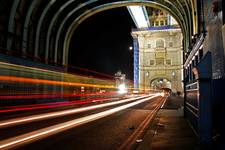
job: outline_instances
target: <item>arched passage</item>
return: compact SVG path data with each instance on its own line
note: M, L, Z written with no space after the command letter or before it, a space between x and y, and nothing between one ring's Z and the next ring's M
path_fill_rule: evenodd
M177 13L181 15L178 15L174 12L168 8L160 4L154 3L150 1L146 2L123 2L111 3L98 6L90 10L86 11L74 20L70 25L68 29L67 31L66 29L66 35L65 35L63 47L59 48L56 44L56 49L63 49L63 59L62 61L63 65L67 65L68 59L67 61L70 41L73 34L77 27L86 19L97 13L101 12L105 10L111 9L119 7L122 7L130 5L142 5L150 7L152 7L165 10L171 13L174 18L176 18L181 27L182 31L184 35L184 47L185 47L190 44L188 44L190 39L189 38L187 28L182 22L186 22L185 21L180 13L178 11ZM187 50L187 48L184 49Z
M172 84L171 80L170 80L166 78L162 77L160 78L156 78L151 80L150 83L150 87L153 89L167 89L165 88L169 89L172 89Z
M8 32L10 32L10 34L21 35L21 38L15 41L11 39L11 36L7 36L7 45L6 49L13 49L12 45L18 44L17 49L23 49L24 53L27 53L27 49L32 50L35 57L43 57L47 62L51 58L56 63L67 65L68 59L68 50L71 37L77 26L86 19L96 13L103 12L104 10L111 9L118 7L122 7L130 5L143 5L149 7L153 7L165 10L167 11L177 20L181 27L182 31L184 35L184 50L189 52L188 48L190 43L190 38L193 33L193 28L196 29L197 28L192 26L197 24L196 22L192 23L191 19L193 19L191 15L196 6L194 2L178 1L157 1L140 0L130 1L123 1L119 0L115 1L106 1L92 0L88 1L70 0L69 1L55 0L47 1L41 0L32 3L28 1L24 0L19 0L11 4L10 20L8 24L9 26ZM20 31L18 26L16 30L13 29L14 24L17 24L16 19L17 17L21 18L22 24L25 28ZM40 13L34 13L37 9L41 10ZM17 13L23 8L24 13ZM63 54L63 56L58 55L59 52ZM34 43L32 46L28 45L30 43ZM37 23L32 25L32 22ZM21 14L21 16L17 15Z
M222 36L222 25L224 30L224 16L221 20L218 16L224 14L224 1L216 1L182 0L156 0L152 1L146 0L131 0L133 1L111 0L104 1L96 0L48 0L50 1L42 0L31 1L29 0L2 0L0 3L0 48L6 50L7 54L9 50L13 50L16 54L21 56L26 54L26 58L31 50L30 54L35 56L44 58L48 64L53 55L54 57L54 63L62 64L66 66L68 61L68 53L70 41L73 34L77 27L86 19L94 14L118 7L123 7L129 5L141 5L167 10L178 22L182 30L184 37L183 46L183 50L187 52L191 51L191 55L187 55L184 72L185 73L184 78L185 86L193 88L186 90L192 96L191 92L196 91L196 101L200 102L205 101L205 98L199 99L199 96L210 93L213 91L205 92L200 91L194 87L192 82L189 86L186 84L195 80L191 70L198 65L204 57L207 52L212 50L213 65L205 63L203 69L213 68L213 77L209 77L209 79L218 80L218 85L214 85L215 87L214 95L218 95L217 90L224 86L220 80L224 81L224 72L219 72L224 68L224 64L220 63L224 53L222 40L224 39ZM221 4L223 12L217 8L216 9L214 4ZM214 23L219 20L221 24L216 27L213 27ZM208 32L208 35L205 35L206 30L206 26L212 27ZM212 38L212 34L217 38ZM206 96L204 97L214 98L210 96ZM200 110L210 110L205 108ZM217 106L221 105L220 101ZM214 9L210 9L213 5ZM195 106L190 109L197 107L198 105ZM223 52L220 54L216 52ZM213 18L207 18L213 16ZM214 44L218 42L220 44ZM215 31L215 29L220 29Z

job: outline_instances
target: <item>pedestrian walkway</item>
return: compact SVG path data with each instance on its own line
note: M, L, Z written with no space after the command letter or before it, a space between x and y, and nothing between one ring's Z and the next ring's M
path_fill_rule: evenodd
M153 122L150 126L145 135L143 139L143 143L142 141L137 148L139 150L198 150L199 148L198 142L197 138L188 122L183 116L183 99L180 97L170 96L172 97L169 97L164 105L159 111L156 116Z

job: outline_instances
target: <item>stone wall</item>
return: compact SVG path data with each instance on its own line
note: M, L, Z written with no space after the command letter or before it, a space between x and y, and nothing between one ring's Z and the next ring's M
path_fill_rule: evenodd
M183 53L182 48L182 34L180 29L168 29L164 30L154 30L136 31L131 34L138 38L139 48L139 87L143 89L153 88L151 86L151 82L156 79L166 79L172 83L172 88L173 92L183 91L182 78L182 66L183 62L182 53Z
M204 43L204 48L203 48L205 53L208 51L212 52L212 72L213 79L219 79L225 77L225 59L223 42L222 29L223 23L221 6L216 4L218 3L217 2L207 1L206 0L204 4L205 8L204 9L205 13L206 31L206 35Z

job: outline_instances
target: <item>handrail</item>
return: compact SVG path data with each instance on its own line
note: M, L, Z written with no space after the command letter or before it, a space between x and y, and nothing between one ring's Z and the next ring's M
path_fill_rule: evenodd
M192 59L196 54L199 50L203 43L204 39L204 34L202 33L198 39L198 40L193 47L192 50L189 55L184 64L184 67L187 67L190 62L191 60L192 62Z

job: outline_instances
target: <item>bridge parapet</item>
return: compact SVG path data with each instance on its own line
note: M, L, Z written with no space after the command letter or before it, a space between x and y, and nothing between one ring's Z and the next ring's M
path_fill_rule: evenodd
M185 115L192 125L196 132L198 136L201 143L201 144L206 145L211 144L212 140L212 66L211 68L212 64L211 52L207 52L203 57L203 47L204 35L202 34L194 46L184 65L184 70L185 98Z

